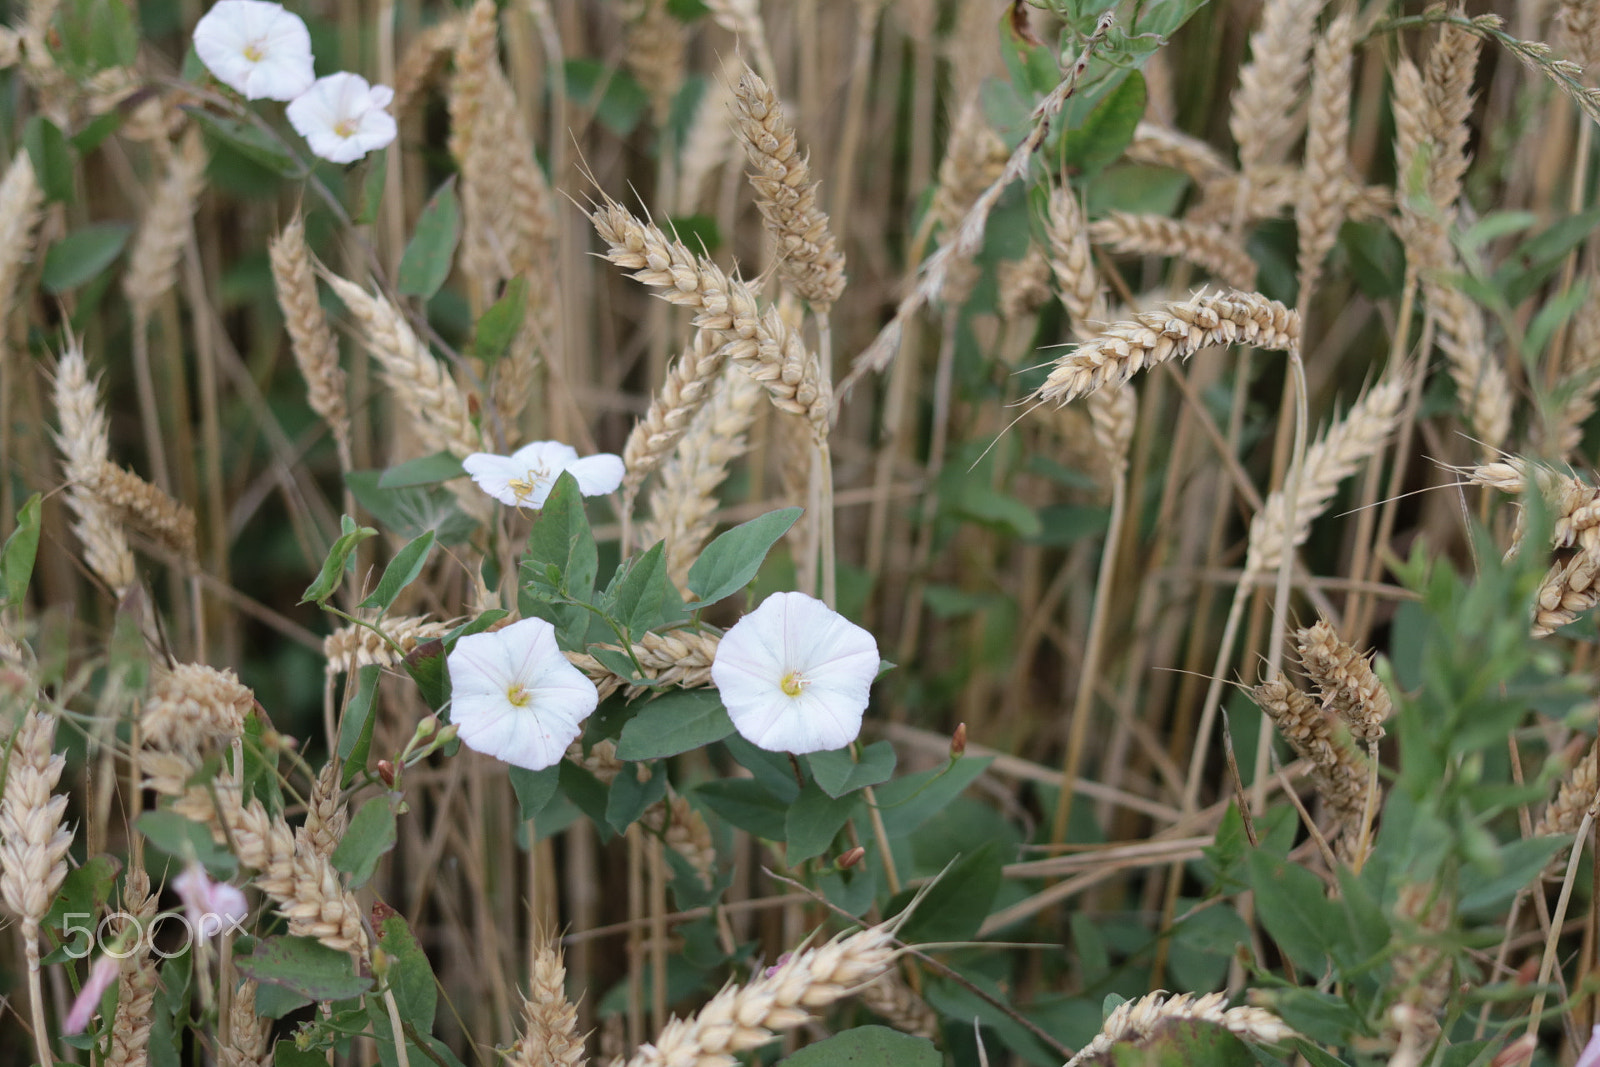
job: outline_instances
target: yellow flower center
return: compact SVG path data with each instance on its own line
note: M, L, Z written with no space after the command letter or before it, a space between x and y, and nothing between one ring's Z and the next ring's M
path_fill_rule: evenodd
M785 694L791 697L798 697L808 682L798 671L790 671L784 675L780 682L780 687Z
M538 485L550 479L550 471L545 467L541 465L529 469L526 473L525 478L516 478L510 479L508 485L515 494L519 502L533 495ZM342 136L349 136L354 132L353 128L349 133L344 133L341 125L340 130Z
M506 694L508 701L515 707L526 707L531 701L531 695L525 687L518 683L514 683L507 688Z
M259 42L251 42L245 46L243 53L244 57L252 62L260 62L265 58L265 54L261 47Z
M354 135L357 131L357 125L352 119L345 119L334 125L334 132L342 138L348 138Z

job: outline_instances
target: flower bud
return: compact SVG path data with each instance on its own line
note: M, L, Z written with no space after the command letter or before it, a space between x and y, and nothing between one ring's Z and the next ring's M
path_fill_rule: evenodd
M393 789L395 785L395 769L394 765L391 761L380 759L377 764L377 771L378 775L387 788Z
M840 870L848 869L858 864L865 855L865 848L858 845L841 854L835 861L835 867Z
M955 759L959 758L965 753L967 742L967 725L963 722L958 725L953 734L950 744L950 758Z

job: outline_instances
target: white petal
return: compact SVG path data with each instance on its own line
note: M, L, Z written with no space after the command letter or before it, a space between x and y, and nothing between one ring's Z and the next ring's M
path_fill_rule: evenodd
M471 635L460 640L447 661L452 684L451 718L464 745L512 764L535 770L553 765L581 732L581 724L598 704L598 694L592 682L568 662L556 643L553 626L542 619L526 619L493 633ZM514 705L509 695L515 688L522 688L527 700Z
M511 461L524 470L544 469L552 472L552 477L578 460L578 452L567 444L557 441L535 441L521 446L510 457Z
M313 82L311 42L305 23L297 16L266 0L219 0L195 26L194 43L197 55L217 79L251 99L289 100L304 92Z
M601 453L573 461L566 469L575 478L582 494L586 496L604 495L613 492L621 485L625 472L623 461L615 454Z
M510 458L487 453L473 453L463 459L463 467L480 489L509 506L516 506L520 503L516 493L509 483L520 475Z

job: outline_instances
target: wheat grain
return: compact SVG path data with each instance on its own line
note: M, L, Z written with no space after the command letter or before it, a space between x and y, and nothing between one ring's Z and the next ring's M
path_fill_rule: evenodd
M295 361L306 384L309 404L328 426L343 452L348 452L350 445L350 427L345 396L346 376L340 365L338 346L320 302L312 258L305 240L303 217L297 214L270 243L269 250L276 297L283 314Z
M410 418L410 430L420 452L449 451L459 458L481 450L482 437L469 417L466 398L410 326L402 313L381 294L370 293L344 278L328 273L326 280L357 321L363 345L378 362L389 385Z
M1555 48L1587 71L1600 62L1600 8L1590 0L1561 0L1556 17L1557 34Z
M749 48L754 61L754 66L766 79L776 80L776 70L760 12L759 0L707 0L706 6L717 24L737 37L741 46Z
M1096 243L1110 246L1116 252L1146 255L1177 256L1199 266L1232 288L1246 290L1254 289L1257 270L1255 262L1240 244L1219 228L1148 214L1138 215L1115 211L1110 216L1090 224L1090 237Z
M688 34L682 22L672 14L664 0L634 0L629 5L624 63L651 100L654 120L658 128L663 127L670 116L673 101L684 83L685 55Z
M702 885L710 889L715 875L716 853L710 829L703 817L682 796L672 796L650 806L640 817L640 822L649 832L661 835L663 842L681 857L694 870Z
M1409 1047L1424 1051L1441 1033L1441 1019L1452 989L1452 960L1436 942L1439 935L1450 928L1451 900L1430 883L1408 883L1400 886L1394 906L1394 918L1400 926L1397 936L1411 935L1393 956L1390 988L1397 991L1397 997L1388 1014L1389 1027L1386 1037L1402 1050Z
M135 583L134 561L123 531L113 515L82 487L90 476L110 460L106 418L99 401L97 384L89 378L86 361L77 338L69 338L67 349L62 353L56 372L53 398L61 427L54 438L63 457L64 474L69 486L65 499L76 518L72 526L84 549L84 556L92 571L119 597Z
M197 560L196 517L192 509L171 497L133 472L108 462L88 470L80 485L97 503L126 528L135 529L180 557L193 561Z
M860 1000L866 1007L902 1032L934 1041L939 1035L940 1017L919 994L915 992L895 970L888 970L882 978L863 989Z
M1309 294L1314 290L1324 260L1335 244L1351 190L1347 143L1349 134L1352 55L1356 36L1354 16L1345 10L1334 18L1314 48L1312 84L1304 159L1304 176L1295 210L1298 239L1299 292Z
M245 718L255 706L255 698L251 690L240 683L233 671L217 669L199 664L180 664L154 671L140 719L145 744L162 751L197 752L232 741L243 733Z
M1250 176L1231 175L1218 179L1203 187L1200 201L1185 212L1185 220L1202 225L1231 226L1236 218L1245 225L1276 217L1285 211L1294 209L1302 196L1307 177L1301 169L1275 165L1263 168ZM1387 187L1362 185L1354 176L1346 175L1339 179L1338 197L1345 203L1346 217L1357 222L1386 221L1394 210L1395 193ZM1240 199L1241 186L1245 197Z
M979 197L1003 172L1008 154L1004 142L986 122L978 96L969 97L957 113L939 168L928 216L948 241L952 238L957 227ZM952 260L948 266L944 292L944 301L953 306L964 302L980 273L969 258Z
M1169 995L1163 992L1155 992L1119 1005L1108 1015L1099 1034L1066 1063L1066 1067L1124 1062L1112 1049L1121 1044L1143 1045L1160 1036L1167 1028L1184 1023L1197 1022L1221 1028L1250 1043L1271 1045L1282 1044L1297 1036L1294 1030L1271 1012L1255 1007L1224 1008L1228 1000L1224 993Z
M1050 252L1049 262L1056 279L1059 298L1067 312L1074 332L1083 338L1087 323L1103 320L1106 314L1100 279L1093 262L1091 245L1081 209L1076 196L1068 187L1051 188L1047 206L1045 233Z
M1571 338L1563 365L1563 379L1559 385L1553 405L1545 410L1542 438L1557 460L1566 460L1581 446L1584 425L1596 410L1596 397L1600 392L1600 278L1588 278L1589 294L1571 319Z
M1231 100L1229 129L1238 147L1240 166L1247 174L1266 164L1279 163L1297 137L1304 114L1296 107L1306 77L1317 17L1324 0L1268 0L1263 4L1259 28L1250 36L1251 59L1240 71L1238 85Z
M1273 723L1297 756L1312 764L1312 781L1318 795L1333 814L1341 830L1357 823L1362 818L1370 775L1368 762L1350 745L1347 735L1338 730L1336 717L1280 676L1256 686L1251 692L1252 698Z
M840 297L845 287L844 258L829 227L828 218L816 204L817 183L811 178L808 160L800 154L795 132L783 118L781 106L775 94L759 75L746 67L735 90L735 119L747 158L756 171L749 178L758 195L757 205L776 244L777 271L796 294L823 313Z
M340 796L342 768L337 760L329 760L320 771L308 799L306 820L295 831L297 850L305 850L315 856L330 857L341 841L349 823L348 811Z
M1106 385L1123 383L1140 371L1175 358L1186 359L1209 345L1243 344L1266 349L1294 350L1299 345L1299 313L1256 293L1226 292L1214 296L1201 293L1190 300L1168 303L1155 310L1136 314L1132 320L1112 324L1056 361L1037 395L1038 399L1062 404Z
M53 794L65 765L65 758L53 752L56 716L41 711L24 712L13 736L3 793L0 797L0 898L21 921L24 942L36 945L39 927L67 873L66 854L73 836L64 826L67 795Z
M1341 638L1324 618L1296 632L1297 647L1305 673L1317 686L1325 708L1334 712L1349 726L1356 740L1370 744L1384 737L1383 724L1392 712L1392 702L1386 689L1373 671L1370 656L1363 656Z
M732 61L726 63L718 75L709 78L692 120L683 136L678 158L676 214L683 215L693 214L700 206L706 186L713 173L730 159L734 141L734 129L728 118L734 99L732 81L738 77Z
M1285 545L1299 546L1309 535L1311 522L1327 508L1340 483L1363 462L1380 451L1394 429L1404 398L1404 389L1396 377L1375 384L1350 410L1342 421L1332 426L1307 449L1293 510L1294 529L1291 537L1285 529L1286 487L1271 494L1250 524L1245 571L1250 574L1261 574L1278 566Z
M191 223L203 188L208 157L199 129L196 125L187 130L168 162L168 169L146 209L130 251L128 268L123 280L124 293L132 307L136 323L146 323L155 304L175 284L179 259L190 234Z
M1535 837L1576 833L1588 809L1594 802L1597 791L1596 760L1600 752L1600 742L1596 742L1580 757L1560 783L1555 797L1547 807L1533 831Z
M882 975L897 956L888 924L864 929L819 946L800 949L744 986L726 986L693 1018L671 1020L652 1043L641 1046L627 1062L627 1067L730 1067L737 1062L734 1054L763 1046L779 1032L797 1027L809 1019L811 1011L828 1006Z

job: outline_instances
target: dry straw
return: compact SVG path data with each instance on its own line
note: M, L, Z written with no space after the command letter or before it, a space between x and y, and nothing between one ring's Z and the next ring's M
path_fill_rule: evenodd
M349 461L350 429L345 394L347 378L339 363L338 343L330 328L319 299L313 261L305 239L303 218L297 214L270 243L270 258L277 300L284 316L294 358L307 387L309 405L329 427L340 450L341 460Z
M482 437L470 418L466 397L409 325L401 311L380 294L370 293L351 281L330 273L324 277L355 318L363 345L378 362L391 389L409 417L409 427L400 436L414 439L416 451L422 454L446 450L460 458L481 450Z
M1113 323L1057 360L1037 395L1040 400L1062 404L1106 385L1123 383L1140 371L1175 358L1186 359L1199 350L1214 345L1242 344L1265 349L1294 350L1299 346L1299 313L1259 294L1233 291L1212 295L1200 294L1189 300L1164 304L1155 310L1136 314L1131 321Z
M1257 266L1241 244L1218 227L1148 214L1132 214L1116 211L1104 219L1098 220L1090 226L1090 236L1095 243L1109 246L1114 252L1135 254L1179 257L1202 268L1222 282L1236 289L1249 290L1255 287Z
M1170 995L1159 991L1119 1004L1106 1019L1099 1034L1068 1061L1066 1067L1081 1067L1088 1064L1110 1064L1124 1062L1113 1049L1119 1045L1142 1046L1183 1025L1197 1023L1221 1028L1252 1044L1280 1045L1298 1035L1273 1013L1254 1007L1226 1008L1227 999L1224 993Z
M169 159L167 171L145 211L130 251L128 268L123 281L124 292L132 307L136 324L147 322L155 304L175 283L180 256L189 238L191 222L204 186L204 174L208 159L198 127L190 127Z
M1272 493L1251 523L1245 569L1248 574L1261 574L1278 566L1286 543L1298 547L1309 535L1311 522L1327 508L1340 483L1363 462L1378 453L1394 430L1404 398L1404 386L1398 376L1374 385L1350 410L1344 419L1331 427L1307 449L1292 510L1294 529L1286 530L1287 488Z
M184 559L195 560L197 552L196 530L197 520L193 510L134 473L107 461L87 471L81 485L103 508L126 528L136 530Z
M845 288L844 258L829 227L828 217L816 204L817 182L811 178L808 160L799 151L796 134L784 119L780 102L764 80L746 67L735 90L735 119L747 158L756 171L749 178L757 194L757 205L776 244L777 273L797 294L820 312L827 311Z
M94 573L119 597L135 583L134 561L123 530L113 513L86 487L109 460L106 416L100 404L96 383L90 379L86 361L78 342L74 337L61 357L56 372L53 397L60 424L56 437L68 486L66 501L76 518L72 526L84 549L84 558Z
M800 1026L811 1018L811 1012L840 1000L882 975L897 957L888 923L844 935L817 947L802 948L745 985L724 987L696 1016L670 1021L653 1043L645 1044L627 1061L626 1067L729 1067L738 1062L735 1054L763 1046L779 1032Z

